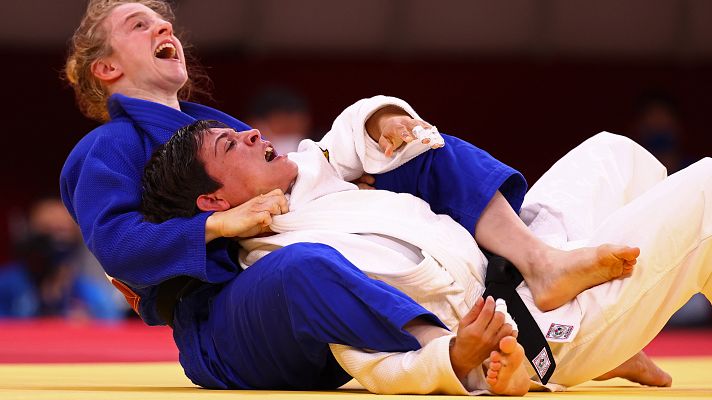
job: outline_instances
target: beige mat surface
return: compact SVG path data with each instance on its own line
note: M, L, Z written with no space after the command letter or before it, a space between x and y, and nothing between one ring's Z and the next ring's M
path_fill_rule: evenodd
M424 399L422 396L376 396L359 389L358 384L353 382L338 390L325 392L245 391L214 391L197 388L188 381L177 363L125 363L121 364L8 364L0 365L0 400L26 400L87 400L140 399L144 400L181 399L197 400L222 398L239 400L244 399L289 399L342 399L357 400L361 399L414 398ZM674 377L673 387L664 389L643 387L618 379L602 382L593 382L572 388L567 393L532 393L525 396L533 398L599 399L606 398L644 399L653 398L712 398L712 357L676 358L656 358L656 362ZM427 396L435 398L452 398L448 396Z

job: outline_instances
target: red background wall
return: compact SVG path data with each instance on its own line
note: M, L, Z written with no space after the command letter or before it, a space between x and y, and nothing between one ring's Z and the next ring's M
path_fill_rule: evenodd
M602 130L627 134L632 120L636 97L650 88L663 88L679 101L686 135L685 148L695 158L712 155L712 115L712 64L689 66L659 62L617 60L602 62L587 60L494 59L459 58L453 56L425 59L344 56L334 57L300 55L244 58L238 54L233 56L204 54L201 58L214 82L214 101L208 103L238 117L243 114L250 96L266 84L283 84L300 90L310 102L316 126L324 132L338 113L356 99L377 94L387 94L405 98L428 121L437 125L442 132L451 133L469 140L518 169L532 182L573 145ZM59 78L64 56L59 53L24 53L20 50L0 51L0 75L4 78L2 145L0 149L0 173L3 189L0 198L0 221L15 211L23 211L36 196L58 193L58 177L64 159L76 142L97 124L82 117L74 105L72 92ZM0 263L9 257L8 229L4 223L0 228Z

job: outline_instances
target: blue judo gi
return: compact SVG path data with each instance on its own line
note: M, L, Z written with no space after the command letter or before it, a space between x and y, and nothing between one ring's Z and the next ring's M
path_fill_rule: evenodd
M136 310L148 325L164 324L155 308L157 285L176 276L191 276L206 283L178 301L173 322L174 336L186 375L196 384L209 388L279 389L322 389L338 387L350 379L332 357L328 343L338 343L381 351L406 351L419 349L417 340L401 328L418 316L442 325L437 318L403 293L379 281L372 280L332 248L316 243L298 243L273 252L243 272L231 256L234 246L229 239L219 239L204 245L205 225L209 212L156 224L144 222L138 210L141 197L140 182L144 165L157 147L167 141L173 132L197 119L216 119L240 131L250 127L220 111L193 103L181 102L181 111L146 101L115 94L109 100L110 121L91 132L76 145L63 167L60 183L63 202L80 226L86 242L107 272L130 288ZM515 210L520 208L527 185L522 175L466 142L445 135L446 148L427 152L394 171L378 176L375 185L380 189L411 193L426 200L435 212L447 214L472 232L481 212L497 190L501 191Z

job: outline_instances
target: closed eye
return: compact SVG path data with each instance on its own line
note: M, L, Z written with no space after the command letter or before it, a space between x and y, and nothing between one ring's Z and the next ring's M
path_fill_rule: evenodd
M234 140L230 140L228 143L226 150L226 152L230 151L231 150L235 147L235 143L236 144Z
M135 30L138 29L142 29L146 27L147 27L147 25L144 21L140 20L133 25L133 29Z

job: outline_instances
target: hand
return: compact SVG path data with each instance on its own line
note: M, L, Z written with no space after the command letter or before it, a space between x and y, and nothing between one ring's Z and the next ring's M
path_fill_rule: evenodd
M362 190L373 190L376 188L373 186L375 183L375 179L372 175L368 174L363 174L361 177L355 180L351 181L351 183L355 184Z
M366 129L372 139L378 143L380 147L388 157L392 157L393 154L404 142L409 143L417 138L412 131L414 127L419 126L426 128L432 127L427 122L414 119L401 108L393 106L386 106L373 114L366 122Z
M487 359L492 351L498 349L499 341L506 336L512 336L512 326L504 323L505 317L503 313L495 311L495 300L490 296L485 300L479 298L471 310L460 322L457 335L450 349L450 356L453 369L457 376L462 379L474 368L481 364Z
M289 212L287 199L281 189L276 189L268 193L260 195L244 203L226 211L216 212L209 217L206 222L206 243L218 237L239 237L243 238L252 237L265 232L270 232L269 226L272 222L272 216Z

